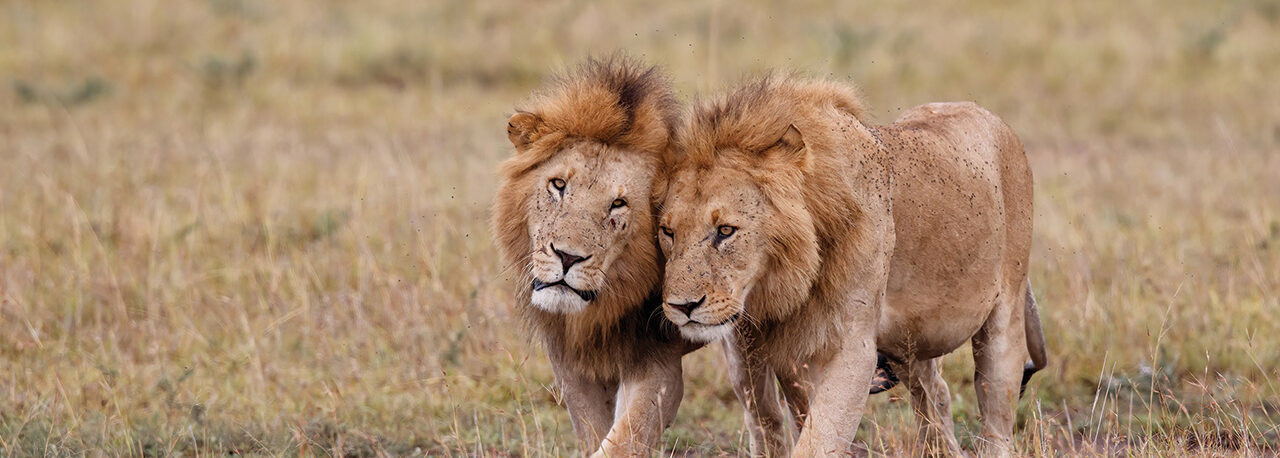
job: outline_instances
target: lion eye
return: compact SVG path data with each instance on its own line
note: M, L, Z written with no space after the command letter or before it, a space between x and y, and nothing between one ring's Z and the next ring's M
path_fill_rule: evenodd
M626 200L619 198L620 199L615 199L612 203L610 209L615 209L623 207L625 207L627 204Z
M660 228L662 232L665 236L673 238L674 234L674 232L669 228L664 226Z
M736 227L726 225L722 225L718 227L717 231L720 238L726 238L733 235L736 231Z
M550 185L557 191L562 193L565 189L567 183L562 179L558 178L554 178L550 180Z

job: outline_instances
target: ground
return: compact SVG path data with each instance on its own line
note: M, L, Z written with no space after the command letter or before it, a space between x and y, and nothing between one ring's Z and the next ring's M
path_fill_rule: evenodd
M876 120L889 123L901 109L929 101L975 100L1006 119L1023 138L1036 176L1035 236L1031 269L1049 344L1050 367L1035 377L1020 405L1018 444L1023 454L1275 454L1280 446L1280 262L1280 3L1275 0L885 4L654 1L600 5L577 2L395 2L69 0L0 2L0 330L0 455L196 455L238 453L277 455L566 455L575 451L566 411L558 406L546 357L519 328L507 279L497 261L487 224L498 162L512 153L503 130L513 107L552 72L592 54L624 50L667 68L685 102L771 68L851 79L865 90ZM744 454L744 427L717 349L686 357L687 397L664 445L675 455ZM913 422L902 388L875 397L860 434L871 452L910 454ZM961 444L972 448L978 424L968 349L945 360Z

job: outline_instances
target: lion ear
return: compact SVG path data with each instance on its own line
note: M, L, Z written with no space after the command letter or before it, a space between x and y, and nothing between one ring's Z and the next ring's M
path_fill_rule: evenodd
M519 111L510 118L507 128L508 138L518 151L524 151L528 145L537 140L539 136L539 128L541 124L541 119L537 116L529 112Z
M809 161L807 149L801 132L793 125L789 125L776 143L766 149L765 156L771 160L777 160L790 162L795 164L803 170L807 170Z

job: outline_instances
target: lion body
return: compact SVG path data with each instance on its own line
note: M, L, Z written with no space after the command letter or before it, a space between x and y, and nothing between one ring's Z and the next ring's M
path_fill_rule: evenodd
M882 311L876 340L880 351L906 360L932 359L951 352L974 336L1002 297L1022 300L1026 283L1032 224L1032 175L1020 142L1008 127L991 113L972 103L941 103L915 107L893 124L873 130L889 150L893 173L893 205L895 244L889 274L886 306Z
M687 314L709 322L732 321L741 308L750 318L737 323L735 333L753 344L747 356L764 359L778 375L794 414L804 422L796 453L822 453L847 449L865 404L866 386L875 367L875 350L887 355L907 381L921 421L921 440L951 452L959 452L952 431L947 390L935 360L971 340L974 344L985 437L992 453L1009 453L1013 408L1029 344L1043 366L1043 342L1026 342L1023 308L1030 307L1027 273L1031 232L1032 178L1020 141L1000 119L973 103L930 104L912 109L890 126L864 124L864 108L854 89L841 83L781 78L749 85L697 110L682 141L684 154L678 161L663 222L685 231L708 210L715 218L733 220L734 207L748 208L736 220L749 222L736 230L760 242L745 246L732 242L705 258L676 249L667 268L667 296L695 297L708 288L729 291L706 296L707 312ZM749 269L759 263L749 285L708 286L718 270ZM761 261L716 267L716 258L759 249ZM708 274L696 271L699 262L714 264ZM750 292L744 299L727 299L743 290Z

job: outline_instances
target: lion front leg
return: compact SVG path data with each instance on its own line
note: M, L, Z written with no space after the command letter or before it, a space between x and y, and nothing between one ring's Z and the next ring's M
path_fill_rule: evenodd
M596 451L610 430L614 420L615 399L618 388L618 382L603 382L597 381L576 372L552 358L552 367L559 388L562 394L562 400L569 413L576 437L584 456Z
M864 310L856 310L846 322L846 334L839 349L825 361L815 362L811 370L813 389L808 414L792 456L842 456L851 452L855 436L869 396L869 386L876 370L877 359L874 317L878 308L869 301L860 301Z
M917 422L917 440L922 452L929 456L964 456L955 436L951 410L949 389L941 373L940 358L912 361L907 366L907 383L911 393L911 399Z
M735 394L744 409L744 418L749 434L751 456L785 456L789 453L791 437L788 433L786 414L781 407L774 372L765 365L757 358L748 356L754 354L742 342L741 337L722 340L729 368L729 374Z
M805 421L808 416L809 402L812 391L813 392L810 372L807 365L795 365L785 368L775 368L774 371L778 379L781 393L790 412L793 424L797 432L802 431Z
M682 369L679 355L643 371L637 378L625 378L620 383L617 396L618 411L613 425L600 447L592 457L626 457L651 456L659 450L662 432L673 422L683 395Z

